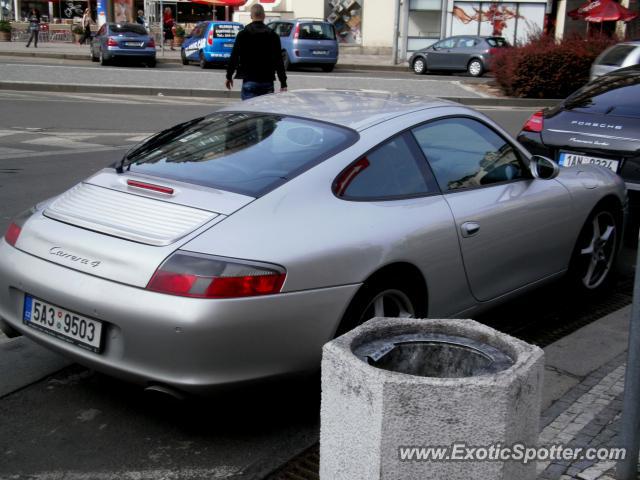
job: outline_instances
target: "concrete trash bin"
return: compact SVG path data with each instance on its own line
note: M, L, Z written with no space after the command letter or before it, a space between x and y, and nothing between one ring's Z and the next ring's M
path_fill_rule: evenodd
M326 344L323 349L320 460L320 480L488 479L535 479L536 463L500 457L500 453L515 446L535 447L537 443L543 373L543 350L471 320L449 320L376 318Z

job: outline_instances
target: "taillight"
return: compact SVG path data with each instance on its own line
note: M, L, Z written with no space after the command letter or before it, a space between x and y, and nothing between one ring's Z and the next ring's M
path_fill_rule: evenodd
M544 111L538 111L533 114L527 121L521 130L531 132L538 133L543 130L544 122Z
M11 246L15 246L20 235L23 227L27 220L38 210L34 207L21 213L12 219L5 233L4 238Z
M298 39L299 38L300 30L300 24L297 24L295 29L294 32L294 39Z
M107 46L118 46L118 42L114 39L112 37L108 37L107 42Z
M183 251L178 251L172 255L160 266L151 279L146 288L153 291L181 296L200 298L233 298L266 295L279 293L284 283L286 276L285 270L278 266L233 260L207 255Z
M155 48L156 44L155 46L155 40L152 38L150 38L147 45L150 48Z
M21 232L22 228L16 224L12 222L9 226L5 234L4 238L11 246L15 246L16 243Z
M213 29L209 31L207 41L208 45L213 45L213 41L214 33Z

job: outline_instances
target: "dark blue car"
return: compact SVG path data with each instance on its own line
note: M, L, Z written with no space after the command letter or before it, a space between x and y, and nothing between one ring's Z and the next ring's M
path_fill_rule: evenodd
M92 61L96 62L100 61L102 65L106 65L114 60L126 58L135 59L145 62L149 67L155 67L156 63L156 49L154 40L142 25L131 23L105 23L98 31L91 41L91 55Z
M198 62L201 68L207 68L215 64L226 64L229 60L235 41L237 35L243 27L241 23L218 21L199 22L192 30L190 35L185 39L181 48L181 52L182 64L187 65L191 62Z

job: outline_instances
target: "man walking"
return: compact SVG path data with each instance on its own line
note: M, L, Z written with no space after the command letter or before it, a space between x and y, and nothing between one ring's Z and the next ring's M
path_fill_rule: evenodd
M233 74L237 70L236 78L243 79L241 94L242 101L258 96L274 92L274 81L276 72L281 86L280 92L285 92L287 88L287 79L282 58L280 37L264 24L265 14L263 6L255 3L250 10L252 22L244 29L238 33L228 65L226 79L226 88L230 90L233 86Z

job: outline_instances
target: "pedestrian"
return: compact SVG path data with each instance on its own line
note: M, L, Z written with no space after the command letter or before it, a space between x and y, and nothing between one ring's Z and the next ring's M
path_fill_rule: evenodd
M252 22L238 33L228 65L225 86L230 90L233 86L233 76L237 69L236 78L243 80L241 95L242 101L264 94L274 93L274 82L276 72L281 87L279 91L283 92L287 91L287 80L281 50L280 37L264 24L265 14L262 4L254 4L250 10Z
M40 28L40 14L38 8L32 8L27 19L29 23L29 27L28 27L30 34L26 47L28 48L33 40L35 49L38 45L38 39Z
M164 11L163 16L163 29L164 37L163 44L169 41L170 43L170 49L174 51L173 44L173 39L174 37L173 30L175 26L175 22L173 19L172 11L170 7L166 7Z
M140 8L137 12L137 16L136 21L137 23L146 27L146 19L144 15L144 11L141 9Z
M84 45L88 40L90 43L91 35L91 25L93 22L91 14L90 8L86 8L83 15L82 20L82 26L84 31L83 36L79 39L79 44Z

